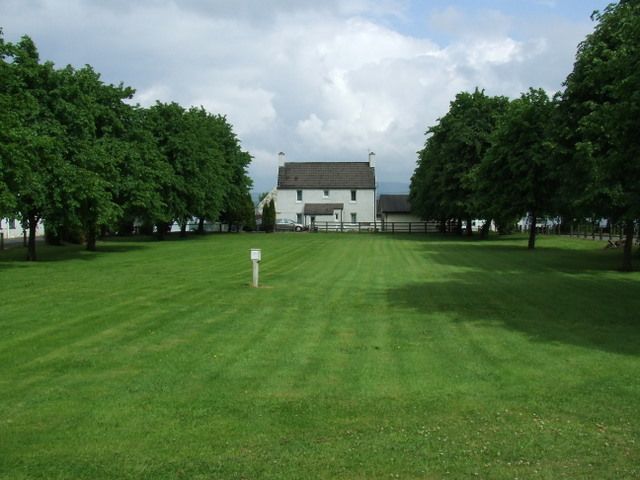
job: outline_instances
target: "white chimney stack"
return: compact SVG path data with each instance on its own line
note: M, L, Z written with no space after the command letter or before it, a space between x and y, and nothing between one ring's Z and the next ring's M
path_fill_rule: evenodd
M369 166L373 168L374 166L375 168L375 153L373 152L369 152L368 158L369 162Z
M279 152L278 155L278 166L280 167L284 167L285 161L285 153L283 152Z

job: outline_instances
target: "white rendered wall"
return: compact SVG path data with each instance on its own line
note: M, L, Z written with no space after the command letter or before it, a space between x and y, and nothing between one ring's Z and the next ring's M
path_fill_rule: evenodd
M5 239L18 238L23 238L24 231L19 221L15 219L15 228L10 228L10 224L9 220L5 219L0 219L0 232L2 232ZM36 236L40 236L44 235L44 229L43 225L40 221L36 228Z
M383 218L385 222L422 222L423 220L416 216L411 214L401 213L390 213L388 214L384 214Z
M289 219L296 220L298 214L304 215L304 205L307 203L320 204L324 203L328 204L343 203L343 222L351 222L351 214L356 213L356 222L373 222L375 219L375 195L373 189L356 189L356 201L351 201L351 190L329 190L328 198L324 196L324 190L303 190L302 201L297 201L297 190L293 189L283 189L277 191L276 204L276 219ZM317 216L316 221L324 221L325 216Z

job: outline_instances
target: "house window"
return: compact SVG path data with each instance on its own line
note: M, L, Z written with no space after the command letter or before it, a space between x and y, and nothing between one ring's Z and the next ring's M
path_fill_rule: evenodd
M351 213L351 221L352 223L356 223L357 221L357 214L355 213Z
M323 198L329 198L329 192L330 194L329 190L323 190Z
M302 214L300 213L298 213L296 219L297 217L296 221L297 223L302 224Z
M296 198L297 201L300 202L302 201L302 190L297 190L296 195L297 195Z
M337 213L335 213L335 220L338 221L339 219L339 214Z
M9 229L16 229L16 224L15 219L12 219L8 221L9 225L8 224Z
M357 194L356 190L351 190L351 201L354 202L355 202L357 198Z

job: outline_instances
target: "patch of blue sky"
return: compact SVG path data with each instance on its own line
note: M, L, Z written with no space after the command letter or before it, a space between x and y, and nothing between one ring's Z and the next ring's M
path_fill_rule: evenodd
M401 15L387 19L393 29L401 33L420 38L427 38L443 46L463 35L465 30L471 32L480 27L485 30L490 29L493 22L497 31L503 31L516 39L520 36L523 26L533 23L540 24L550 23L555 26L565 23L581 24L590 29L593 24L589 16L596 10L602 10L611 2L607 0L456 0L430 0L404 2Z

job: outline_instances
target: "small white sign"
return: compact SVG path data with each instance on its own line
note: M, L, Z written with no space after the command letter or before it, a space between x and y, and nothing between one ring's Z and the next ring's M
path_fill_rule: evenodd
M261 261L261 250L259 249L251 249L250 253L251 251L250 257L252 261Z

